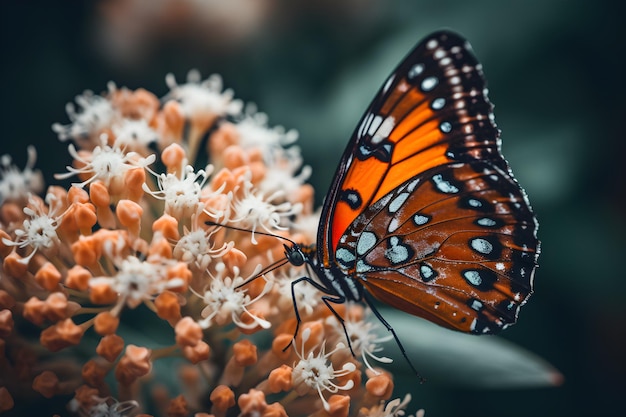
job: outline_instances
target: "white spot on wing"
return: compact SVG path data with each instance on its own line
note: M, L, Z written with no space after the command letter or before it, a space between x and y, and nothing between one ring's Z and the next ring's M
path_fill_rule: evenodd
M493 250L493 245L488 241L484 239L480 238L473 238L470 243L472 248L478 252L484 254L490 254Z
M376 144L387 138L392 131L395 126L395 119L391 116L387 116L384 120L378 129L376 133L372 138L372 143Z
M377 239L375 234L371 232L366 231L362 232L357 241L357 246L356 250L358 255L361 256L368 252L371 248L375 246Z
M409 197L409 193L405 192L400 194L392 200L388 207L388 209L390 213L394 213L398 211L402 206L405 202L408 197Z
M422 91L427 92L431 91L432 90L437 86L439 81L438 78L437 78L433 76L429 76L422 81L421 86Z
M442 192L451 194L460 192L459 191L459 189L448 181L443 179L442 175L441 174L437 174L433 176L433 181L434 181L437 188L438 189Z
M474 270L468 270L463 273L464 278L471 284L475 286L479 286L482 282L482 279L478 271Z

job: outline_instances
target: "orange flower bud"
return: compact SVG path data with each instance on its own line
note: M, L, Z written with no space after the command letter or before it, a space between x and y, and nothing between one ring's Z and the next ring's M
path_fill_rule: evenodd
M371 395L379 398L383 400L388 400L391 396L393 392L394 386L393 380L387 373L382 373L369 378L365 385L367 392Z
M257 361L257 347L251 342L247 339L243 339L233 345L233 357L236 364L240 366L249 366L255 364Z
M186 417L189 413L186 400L181 394L179 396L171 400L168 406L166 414L169 417Z
M208 344L204 341L200 341L194 346L187 346L183 347L183 354L191 363L195 364L201 361L209 359L210 353L210 348Z
M0 338L7 338L11 333L14 327L14 322L11 310L5 309L0 310Z
M113 334L117 329L120 321L119 317L115 316L109 311L104 311L97 314L94 321L94 329L98 334L103 336Z
M189 346L193 347L202 339L203 335L202 329L199 324L192 319L193 318L187 316L178 321L174 328L176 335L176 343L182 347Z
M65 284L67 287L81 291L86 291L89 287L89 280L93 275L86 269L79 265L75 265L67 271L67 275L66 277Z
M40 337L40 343L50 351L55 352L70 346L78 344L82 338L84 332L83 328L74 324L72 320L68 318L42 331Z
M33 390L40 393L46 398L50 399L51 398L58 393L59 383L58 376L57 378L56 374L50 371L45 371L40 374L34 378L32 386Z
M164 291L156 297L154 302L157 309L157 314L161 319L174 321L181 317L180 308L180 302L176 294L172 292L168 291Z
M212 409L218 412L223 412L235 405L235 396L233 391L227 386L223 385L218 385L212 392L210 396L210 400L212 403Z
M115 334L110 334L103 337L96 348L96 352L105 359L110 362L114 362L115 360L122 351L124 347L124 340L119 336Z
M180 239L180 235L178 229L178 220L174 217L167 214L164 214L156 220L152 225L153 232L160 232L165 238L169 240L176 241Z
M7 389L6 387L0 387L0 412L8 411L14 407L14 401L11 395Z
M283 391L287 391L291 390L293 386L291 376L292 378L292 368L284 364L282 366L271 371L268 378L269 388L272 393L277 393Z
M254 389L250 389L248 393L241 394L238 400L238 404L241 410L241 416L251 416L261 414L263 414L267 407L267 404L265 399L265 395L262 391Z

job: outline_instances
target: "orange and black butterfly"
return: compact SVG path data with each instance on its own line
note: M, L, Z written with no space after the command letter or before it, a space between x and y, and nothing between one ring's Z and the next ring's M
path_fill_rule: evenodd
M519 310L531 295L539 248L536 234L538 225L525 193L518 184L500 150L501 144L481 67L465 38L448 31L438 31L420 42L387 79L366 111L351 138L339 164L321 214L316 247L291 246L286 248L287 260L296 265L308 264L315 272L320 282L304 277L294 281L292 287L305 280L324 292L324 301L332 311L331 304L363 300L402 345L392 328L375 309L373 299L451 329L474 334L496 333L516 322Z

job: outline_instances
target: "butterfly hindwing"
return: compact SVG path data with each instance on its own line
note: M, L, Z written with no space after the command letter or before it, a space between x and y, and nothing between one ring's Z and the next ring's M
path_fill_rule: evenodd
M523 193L515 181L505 172L483 160L471 163L459 163L440 166L412 178L369 207L355 219L338 243L337 260L340 267L356 276L370 293L391 306L429 319L447 327L469 332L495 332L515 322L519 308L531 293L538 241L534 235L536 225Z

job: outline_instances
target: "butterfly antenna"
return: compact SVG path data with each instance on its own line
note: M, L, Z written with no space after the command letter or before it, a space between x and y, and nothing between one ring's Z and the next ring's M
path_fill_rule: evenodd
M285 240L291 244L297 246L296 242L286 237L275 234L264 232L258 231L254 231L229 225L215 222L209 220L204 223L209 226L215 226L224 227L224 228L251 234L257 234L265 236L273 237L279 239Z

